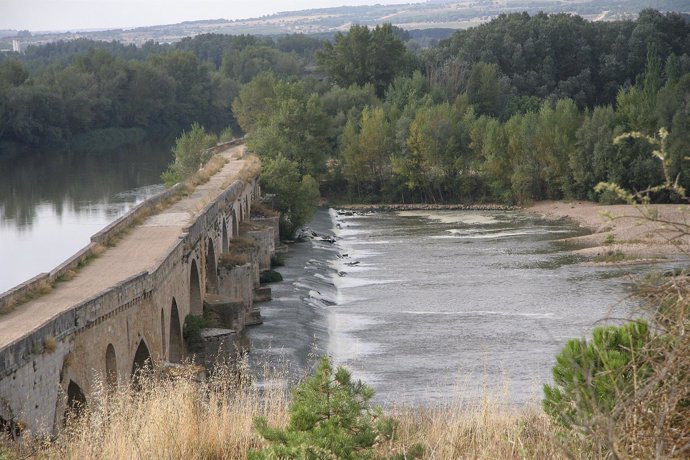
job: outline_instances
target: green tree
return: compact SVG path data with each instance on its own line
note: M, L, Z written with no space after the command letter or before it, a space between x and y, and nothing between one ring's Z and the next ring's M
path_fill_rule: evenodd
M311 219L318 205L320 196L318 184L311 175L301 175L298 163L285 157L281 152L276 155L262 160L262 185L265 193L272 195L272 204L274 208L281 212L280 228L282 238L292 238L296 230Z
M273 157L280 153L290 160L298 164L301 174L320 175L325 168L325 158L332 147L329 141L329 121L323 112L318 94L308 92L304 82L294 82L274 81L271 89L259 89L255 82L250 83L250 91L241 90L240 100L236 101L236 108L241 109L237 116L245 129L247 125L247 118L251 117L251 128L247 145L263 159ZM262 98L261 93L273 94L271 98ZM246 112L251 105L256 109L250 114Z
M581 339L568 341L564 348L556 359L556 364L553 369L554 385L544 385L544 409L558 424L567 429L590 426L593 415L607 415L620 400L627 397L632 389L636 379L642 379L651 369L638 365L645 360L640 354L642 349L650 340L650 332L646 322L639 320L619 327L611 326L594 328L592 340Z
M389 24L382 24L371 30L366 26L353 25L346 34L338 32L333 43L328 42L324 43L323 49L317 53L317 61L320 71L327 75L332 81L342 87L348 87L353 84L361 86L371 82L376 89L377 95L382 96L389 85L398 74L410 72L412 60L402 41L395 35L393 26Z
M581 125L577 130L575 135L576 141L576 149L570 152L569 164L573 180L572 189L573 196L580 199L591 199L595 197L593 188L597 183L607 180L609 165L615 155L615 150L612 140L614 136L615 114L611 106L596 107L592 113L586 113Z
M392 128L386 117L385 111L380 107L371 109L366 106L361 114L358 133L351 122L346 126L341 139L341 151L344 163L344 174L353 189L357 191L358 198L362 200L363 192L367 195L379 196L384 180L390 173L390 157L393 152L394 142Z
M208 133L200 124L195 122L191 126L190 130L183 132L181 136L176 139L176 143L172 151L174 155L174 161L169 166L167 170L162 174L162 178L166 185L170 186L193 175L210 157L206 151L217 143L217 137L211 133Z
M306 379L293 390L288 426L284 429L270 427L264 417L256 418L256 429L271 445L261 451L255 450L250 453L250 458L254 460L282 458L317 459L334 458L346 460L374 458L373 448L377 443L391 436L394 428L393 420L383 416L380 408L371 406L370 401L374 394L372 389L360 381L353 381L349 371L342 367L334 368L330 358L322 357L314 375Z

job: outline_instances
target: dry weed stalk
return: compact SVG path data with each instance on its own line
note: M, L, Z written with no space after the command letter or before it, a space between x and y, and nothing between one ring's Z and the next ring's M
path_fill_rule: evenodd
M400 453L414 444L421 444L425 451L424 458L435 459L502 459L527 458L551 459L567 457L554 436L554 431L548 418L537 405L518 407L502 405L499 400L487 394L473 402L451 401L447 406L427 408L408 408L395 411L395 417L400 423L397 434L397 439L388 447L392 453Z
M234 365L219 366L207 381L199 382L190 374L183 374L175 378L163 379L153 376L140 379L140 390L134 391L129 385L111 389L102 386L88 397L89 404L78 418L72 418L56 438L34 443L28 456L35 458L84 459L111 459L116 458L139 459L159 458L182 459L245 459L250 449L259 447L261 442L253 427L255 417L264 416L277 426L287 423L287 402L284 385L261 390L247 379L246 368L240 370Z

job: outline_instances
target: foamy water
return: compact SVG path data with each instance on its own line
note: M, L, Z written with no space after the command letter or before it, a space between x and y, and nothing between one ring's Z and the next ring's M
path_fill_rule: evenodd
M286 282L273 285L274 301L260 305L266 322L249 333L256 357L289 357L297 375L305 372L313 361L308 354L328 353L374 387L377 401L384 404L442 402L450 396L472 398L489 389L500 391L507 388L507 400L518 404L540 396L542 384L550 381L554 359L568 338L586 336L605 316L624 317L630 307L626 300L627 273L618 269L584 267L555 240L581 234L583 230L564 222L550 222L515 212L441 211L371 213L351 216L340 215L335 211L320 210L311 226L318 233L336 235L335 244L315 240L291 245L285 268L279 268ZM276 352L282 347L289 352Z

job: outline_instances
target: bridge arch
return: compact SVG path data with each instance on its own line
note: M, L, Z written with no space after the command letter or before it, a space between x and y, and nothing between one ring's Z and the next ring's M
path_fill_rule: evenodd
M67 390L67 404L64 416L65 423L70 417L79 417L79 416L85 407L87 402L85 395L80 386L72 380L70 380Z
M167 348L166 347L166 336L165 313L163 308L161 308L160 329L161 327L161 349L162 353L161 356L164 361L165 361Z
M216 294L218 289L217 259L213 242L213 241L210 237L207 241L207 248L205 270L206 279L205 280L206 292Z
M136 389L140 389L142 378L148 375L152 368L152 361L148 346L146 344L145 340L142 338L139 343L133 361L131 375L133 384Z
M180 322L180 317L176 301L173 297L170 316L169 341L169 362L174 363L181 362L183 357L183 349L182 334Z
M110 387L114 387L117 383L117 360L115 351L114 347L112 343L107 345L105 356L105 367L106 371L105 374L106 384Z
M231 215L230 213L231 225L232 237L238 237L239 235L239 222L237 218L236 213L234 208L231 208Z
M192 260L190 271L190 284L189 291L190 295L189 306L189 311L191 315L203 315L203 303L200 284L200 279L198 270L196 260Z
M227 253L229 249L229 242L227 225L226 218L222 216L222 236L221 249L221 253Z

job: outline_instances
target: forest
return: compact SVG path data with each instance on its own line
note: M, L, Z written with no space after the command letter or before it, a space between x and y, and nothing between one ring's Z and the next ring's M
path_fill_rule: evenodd
M593 189L601 181L614 182L628 189L641 190L663 181L664 171L648 142L639 136L613 142L622 133L636 132L657 138L668 155L667 173L688 189L690 183L690 58L690 23L680 14L643 10L635 21L593 22L568 14L507 14L477 27L455 32L451 37L423 49L411 41L409 33L388 24L372 27L355 25L327 41L299 34L279 37L201 35L170 45L150 42L140 47L85 40L59 42L0 57L0 149L10 145L69 145L84 137L116 130L136 130L146 137L180 132L196 122L212 133L229 126L248 135L247 146L262 157L266 190L291 196L278 206L288 211L304 195L313 196L317 187L323 197L352 202L463 202L492 201L517 204L542 199L589 199L606 202L617 197ZM664 202L676 199L668 194L653 197Z

